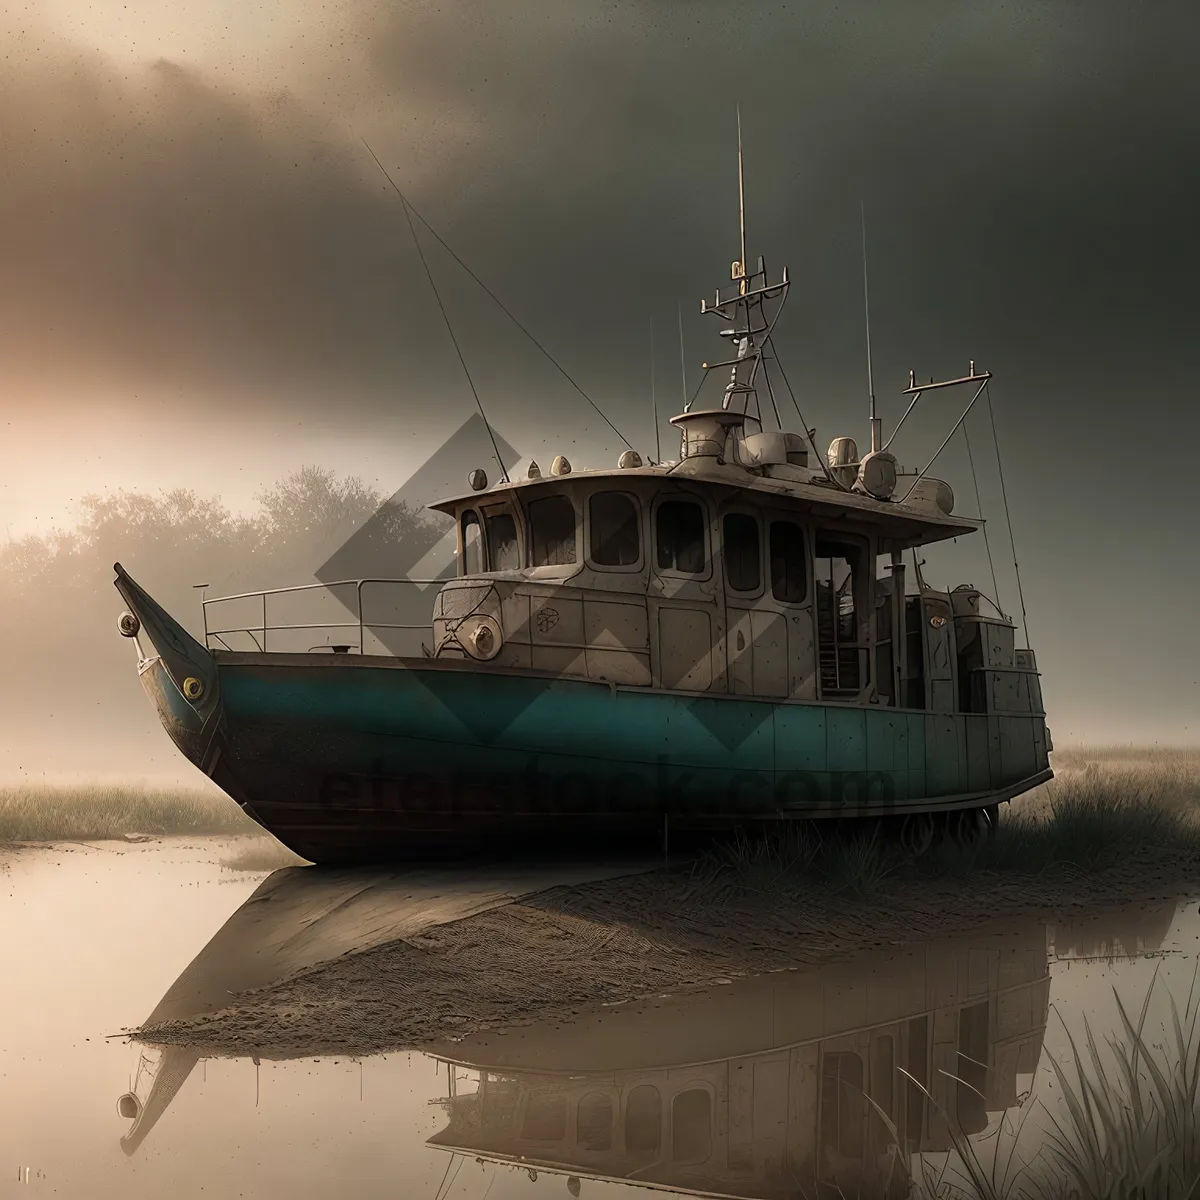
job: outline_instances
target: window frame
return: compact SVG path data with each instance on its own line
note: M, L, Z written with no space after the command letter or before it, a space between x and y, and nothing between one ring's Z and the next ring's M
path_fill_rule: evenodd
M854 594L855 606L856 635L854 642L864 648L873 647L875 643L872 602L874 598L874 544L870 535L851 530L835 530L827 526L818 525L811 531L810 568L811 573L810 588L815 600L817 548L818 541L825 539L857 546L863 553L863 569L861 575L861 593L856 589ZM858 634L862 632L864 622L867 627L868 638L865 642L859 640Z
M713 521L711 507L704 498L684 492L674 492L655 497L650 513L650 531L652 542L652 552L651 563L654 574L660 577L695 582L707 581L713 578ZM671 568L663 568L658 565L658 521L661 508L664 504L681 502L694 504L699 507L703 516L705 570L701 573L684 572Z
M564 489L542 491L538 494L523 500L522 509L523 522L526 532L523 561L526 570L539 573L548 573L553 576L565 572L577 572L583 564L580 555L580 542L584 532L580 506L576 502L573 492ZM532 561L534 552L534 525L532 511L535 504L553 498L563 498L570 504L574 514L575 556L571 562L565 563L534 565Z
M517 567L502 569L506 571L520 571L525 561L523 529L523 515L515 505L506 502L487 506L477 510L482 520L482 527L487 573L494 573L501 570L491 562L491 542L488 523L491 518L508 515L513 521L517 550Z
M579 1149L589 1153L607 1154L612 1152L617 1142L619 1132L623 1133L621 1125L621 1108L620 1095L612 1089L602 1086L593 1088L577 1098L573 1104L574 1130L572 1145ZM580 1134L579 1123L579 1116L585 1102L595 1097L602 1097L608 1101L609 1107L608 1145L602 1148L585 1145Z
M768 563L766 539L764 528L764 516L768 522L771 518L769 513L743 506L738 506L721 510L719 521L723 582L728 599L739 601L749 600L762 597L767 590L767 572L763 569ZM742 516L751 518L755 523L757 531L759 557L757 586L751 590L739 590L730 585L725 540L725 520L731 516Z
M715 1091L706 1080L697 1079L687 1083L672 1094L669 1109L669 1145L670 1161L676 1166L699 1166L712 1160L717 1136L717 1109ZM676 1157L675 1119L676 1115L676 1106L680 1098L691 1093L701 1093L707 1096L708 1102L707 1153L702 1157Z
M635 1084L623 1095L620 1112L621 1145L626 1154L638 1156L639 1161L651 1161L655 1155L661 1156L668 1138L669 1130L665 1127L670 1108L664 1101L662 1090L655 1083L641 1082ZM630 1102L634 1094L643 1090L654 1093L657 1103L657 1139L653 1147L629 1151L629 1112Z
M476 506L465 506L459 511L457 519L458 547L458 578L470 578L487 572L487 556L486 531L481 512ZM480 563L480 570L469 572L466 568L467 545L466 528L470 518L473 518L479 535L478 543Z
M799 611L813 607L815 592L815 551L817 531L809 522L783 510L769 510L764 515L763 540L765 544L764 567L764 587L768 589L772 603L786 609ZM800 529L804 543L805 592L803 597L797 601L781 599L775 595L771 557L771 526L776 522L792 524Z
M607 573L618 573L635 574L644 571L647 563L647 536L645 507L637 494L624 488L599 486L588 492L583 509L583 522L584 562L589 569ZM592 556L592 501L597 496L611 493L621 495L633 503L637 520L639 554L635 563L624 565L607 565L596 562Z

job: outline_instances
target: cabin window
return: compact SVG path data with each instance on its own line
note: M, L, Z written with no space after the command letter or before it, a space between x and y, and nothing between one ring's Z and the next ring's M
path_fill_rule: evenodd
M587 1095L580 1100L577 1111L577 1144L584 1149L594 1151L606 1151L611 1149L613 1124L613 1106L612 1099L604 1093L595 1092Z
M820 1100L820 1121L822 1147L827 1154L831 1152L841 1158L860 1159L863 1155L863 1125L864 1109L862 1060L853 1052L825 1053L822 1062Z
M711 1156L712 1119L712 1106L710 1093L705 1088L693 1088L679 1094L674 1098L672 1106L672 1157L676 1163L702 1163Z
M752 592L757 590L761 583L761 554L759 524L756 517L742 513L731 513L724 516L722 532L723 551L727 584L731 591Z
M792 521L772 521L770 525L770 553L772 588L773 597L782 603L797 604L803 602L807 594L807 576L808 570L805 534L801 526Z
M918 1142L922 1139L925 1123L925 1109L929 1084L929 1043L930 1023L927 1015L908 1021L907 1054L906 1131L909 1141Z
M633 497L621 492L600 492L592 495L589 501L590 551L591 559L596 565L610 567L635 566L640 558L640 524L638 507Z
M895 1076L894 1043L891 1035L879 1035L873 1040L872 1051L872 1059L871 1098L889 1119L895 1119Z
M665 501L658 506L656 519L657 563L659 569L697 575L704 573L706 566L706 549L705 540L706 522L704 510L701 505L692 501Z
M957 1120L964 1132L970 1134L982 1131L988 1123L987 1107L990 1012L989 1002L984 1001L959 1010L959 1025L956 1096Z
M489 571L511 571L520 569L520 561L515 520L511 513L501 512L492 514L485 514Z
M662 1108L661 1097L658 1089L650 1085L638 1085L631 1089L627 1097L625 1117L625 1148L629 1154L641 1157L657 1154L661 1143Z
M566 1133L566 1103L564 1095L542 1094L534 1094L529 1097L522 1126L522 1138L529 1141L558 1142L564 1140Z
M531 566L535 567L573 564L576 560L576 519L574 505L569 497L561 494L548 496L532 501L528 506L531 550Z
M475 575L484 571L482 532L478 515L473 510L468 510L461 517L462 564L462 575L467 576Z

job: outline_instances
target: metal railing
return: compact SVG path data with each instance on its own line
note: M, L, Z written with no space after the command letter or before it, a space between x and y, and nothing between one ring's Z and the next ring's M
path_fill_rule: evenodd
M204 638L206 647L212 650L214 638L225 650L233 650L225 638L236 635L246 635L264 654L268 649L268 634L309 630L356 630L358 634L357 648L345 643L308 648L346 653L354 647L362 654L366 632L378 630L407 631L431 631L431 619L416 623L369 621L364 618L363 589L378 585L423 588L447 583L445 578L407 578L364 578L278 588L203 599L202 604ZM353 589L353 605L344 599L340 600L355 617L346 621L323 621L274 624L269 620L268 601L270 597L323 591L337 597L337 589ZM218 605L253 600L261 601L260 618L253 624L210 629L209 609Z

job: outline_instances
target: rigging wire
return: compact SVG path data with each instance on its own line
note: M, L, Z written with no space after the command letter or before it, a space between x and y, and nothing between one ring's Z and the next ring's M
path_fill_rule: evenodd
M465 1161L465 1155L452 1154L445 1173L433 1200L444 1200L449 1194ZM451 1167L455 1168L451 1175Z
M997 607L1000 607L1000 596L996 572L988 534L987 522L984 518L978 478L974 462L969 432L968 424L965 420L962 426L977 504L977 511L983 524L982 529L984 541L993 587L993 594Z
M769 373L766 368L766 363L760 351L760 363L763 369L762 371L763 379L767 389L777 425L782 432L784 427L778 405L776 400L775 393L770 381Z
M595 411L627 448L633 449L632 445L568 372L515 316L501 300L446 242L432 225L411 203L388 174L388 180L411 212L450 256L493 301Z
M810 428L804 418L772 338L769 334L763 345L769 345L775 362L778 367L805 434L812 448L813 452L827 479L836 486L841 487L834 478L827 463L817 449L815 441L815 427Z
M442 1190L445 1185L451 1169L454 1165L456 1160L456 1156L452 1154L446 1165L445 1171L435 1193L435 1200L439 1200L442 1194Z
M692 394L691 398L685 406L683 412L690 412L692 404L695 402L706 381L708 373L711 368L706 368L703 372L701 378Z
M1007 527L1013 554L1013 562L1022 619L1027 649L1030 642L1024 598L1012 526L996 429L993 407L990 398L990 390L987 383L985 383L986 400L993 437L993 442L997 463Z
M484 411L480 398L460 347L413 224L408 201L364 138L362 142L401 200L407 223L422 265L444 321L449 335L488 433L497 463L500 468L505 483L510 482L507 470L500 454L494 433Z

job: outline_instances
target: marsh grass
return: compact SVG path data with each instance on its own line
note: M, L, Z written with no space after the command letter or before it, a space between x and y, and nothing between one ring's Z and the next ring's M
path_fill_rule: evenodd
M1101 1044L1086 1018L1080 1031L1066 1030L1069 1051L1063 1061L1047 1056L1060 1096L1057 1102L1038 1101L1050 1125L1037 1145L1023 1145L1028 1107L1015 1124L1005 1119L991 1136L996 1142L992 1154L980 1154L980 1141L968 1138L948 1120L954 1156L937 1166L923 1159L910 1183L913 1200L1187 1200L1200 1196L1200 991L1195 971L1183 1013L1171 994L1165 1042L1155 1040L1146 1023L1158 976L1152 978L1136 1022L1114 988L1119 1025Z
M1065 766L1056 758L1057 778L1004 807L993 836L961 841L941 834L919 853L901 844L897 821L795 822L761 835L741 833L704 854L693 869L697 880L711 888L785 895L813 884L866 898L881 894L894 879L962 877L979 870L1034 875L1056 866L1096 872L1125 859L1156 850L1192 851L1200 858L1200 750L1163 752L1132 748L1094 754L1076 750Z
M0 842L94 841L120 838L128 834L186 835L241 834L259 830L257 825L242 813L234 801L221 794L195 790L116 785L104 783L84 783L73 785L0 786Z

